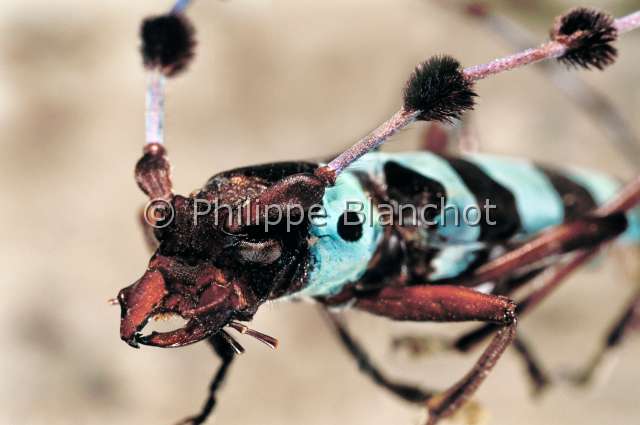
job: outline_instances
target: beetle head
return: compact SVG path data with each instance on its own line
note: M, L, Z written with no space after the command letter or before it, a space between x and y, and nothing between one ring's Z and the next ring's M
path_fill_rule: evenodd
M153 223L159 246L143 276L133 284L121 290L118 299L121 309L121 338L135 348L140 344L168 347L183 346L205 339L237 320L246 321L251 319L261 304L294 288L305 271L307 258L308 220L295 219L295 226L289 222L273 223L268 228L262 224L268 218L265 207L299 205L303 215L310 205L321 201L325 187L310 173L297 173L275 172L276 178L270 179L260 175L250 175L243 169L214 176L202 190L188 197L176 195L166 202L165 208L170 211ZM159 318L168 315L177 315L188 321L181 328L168 332L143 334L143 330L151 318ZM278 169L277 165L270 165L271 174Z
M117 297L121 307L121 338L134 347L140 344L168 347L177 347L200 341L217 332L233 320L250 320L260 303L253 289L240 279L230 277L221 269L207 263L191 264L184 263L179 257L170 257L157 253L150 261L149 267L142 277L132 285L121 290ZM162 318L168 315L178 315L188 321L183 327L169 332L152 332L146 335L141 333L150 318Z

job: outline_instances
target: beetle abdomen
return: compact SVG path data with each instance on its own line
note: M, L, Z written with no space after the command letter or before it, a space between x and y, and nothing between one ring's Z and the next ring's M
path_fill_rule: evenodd
M445 157L428 152L400 153L396 154L375 152L364 156L339 177L336 185L328 189L323 200L328 216L324 226L311 225L312 240L310 247L311 266L307 288L300 294L314 296L328 296L339 292L347 284L367 280L368 273L379 278L386 270L372 270L380 262L374 259L391 237L402 240L405 249L395 250L402 265L394 268L394 273L403 273L402 281L426 283L454 278L470 271L488 258L492 249L529 236L555 225L580 217L607 201L619 191L621 184L615 179L602 174L575 169L560 171L538 166L528 160L481 154L470 154L459 157ZM624 239L640 242L640 208L627 215L629 224ZM347 209L356 209L364 222L346 228L338 222L345 217ZM399 207L408 204L415 209L419 223L409 220ZM393 219L385 214L388 203L395 208Z

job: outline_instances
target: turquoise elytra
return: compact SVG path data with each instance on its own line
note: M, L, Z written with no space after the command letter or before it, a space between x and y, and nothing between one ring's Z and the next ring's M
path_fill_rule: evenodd
M480 234L479 226L469 225L460 217L460 213L468 206L476 206L475 198L458 175L443 158L425 152L398 154L390 154L374 152L366 155L355 163L345 172L340 175L336 185L327 190L323 199L323 204L327 215L325 223L313 223L310 230L311 238L310 254L311 264L307 286L295 296L326 296L339 292L344 284L358 280L365 272L382 236L382 227L378 220L378 214L372 207L368 195L362 188L353 171L364 172L375 179L382 179L384 164L392 160L427 177L442 183L447 193L446 214L439 224L438 234L453 243L461 243L476 242ZM346 242L337 233L337 223L351 200L364 206L363 211L366 220L363 229L363 235L357 242ZM453 273L451 267L458 269L461 263L457 262L447 262L439 272L449 276ZM465 257L469 259L474 255L470 254Z
M294 296L326 296L338 293L345 284L356 281L362 277L382 237L382 227L378 222L378 213L371 205L368 195L363 189L354 173L361 172L384 185L384 165L390 160L443 184L447 194L446 206L461 211L470 206L478 206L475 197L447 161L436 155L426 152L392 154L375 152L366 155L355 163L339 177L336 186L327 189L323 201L327 216L325 224L313 223L310 232L310 271L307 286ZM513 193L522 225L520 236L534 234L551 226L562 223L564 219L564 208L563 201L544 172L526 160L481 154L468 154L464 158L479 167L488 175ZM477 242L481 227L463 222L456 223L452 215L445 215L438 223L434 244L441 245L442 251L431 261L435 271L428 277L432 280L455 277L464 271L477 257L477 252L483 248L483 244ZM617 193L621 186L616 180L600 173L573 169L563 173L590 191L599 206ZM347 201L354 201L363 206L366 221L363 227L363 236L356 242L345 241L338 235L337 223L347 207ZM629 212L629 228L622 239L640 243L640 207Z
M622 189L622 184L615 179L603 173L573 167L565 171L568 177L587 189L598 205L604 204L618 193ZM628 243L636 243L640 242L640 207L630 210L627 214L628 224L628 228L619 240Z
M444 279L453 278L463 273L478 257L478 252L485 248L485 245L480 243L468 243L446 246L431 262L431 266L434 270L428 277L433 281Z
M476 242L480 236L481 230L480 226L467 223L463 218L464 208L473 207L478 207L475 197L452 167L442 158L428 152L396 153L376 153L367 154L353 165L354 169L368 172L376 178L383 182L383 167L389 161L393 161L426 177L437 181L444 186L447 197L445 204L445 214L436 219L438 226L437 233L449 242L454 243Z
M522 227L525 234L532 234L551 226L562 223L564 219L564 207L562 199L543 172L525 160L507 157L502 157L483 154L474 154L464 157L479 167L494 180L510 190L514 196Z
M363 275L371 258L377 247L382 236L382 228L378 220L378 215L372 208L368 194L363 190L357 178L348 171L339 176L336 185L327 189L323 198L324 216L313 217L310 232L310 250L311 266L307 286L295 295L310 296L331 295L339 292L344 283L356 281ZM359 240L352 242L343 240L338 233L338 222L347 209L359 212L365 217L362 235Z

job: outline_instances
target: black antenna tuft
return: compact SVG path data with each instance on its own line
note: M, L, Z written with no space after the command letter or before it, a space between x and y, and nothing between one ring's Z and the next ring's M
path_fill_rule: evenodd
M567 45L567 52L557 59L569 66L580 67L587 69L594 67L600 70L613 63L617 55L617 49L610 44L617 39L618 34L613 17L604 12L588 8L576 8L557 18L551 34L552 39Z
M461 114L466 110L473 109L475 93L472 88L473 83L464 77L460 63L452 57L445 55L433 57L418 65L408 80L404 90L404 108L409 111L421 111L416 119L427 121L449 121L460 118Z
M142 46L141 48L144 64L147 68L157 68L168 77L174 76L187 67L194 55L194 47L196 43L194 37L194 28L186 16L181 13L172 13L144 19L141 30Z

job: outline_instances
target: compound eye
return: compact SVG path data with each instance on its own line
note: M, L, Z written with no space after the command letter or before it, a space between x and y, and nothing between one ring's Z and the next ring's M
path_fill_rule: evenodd
M247 263L266 265L271 264L278 260L282 254L282 247L279 241L271 239L263 241L250 241L244 240L239 242L237 246L237 252L241 261Z

